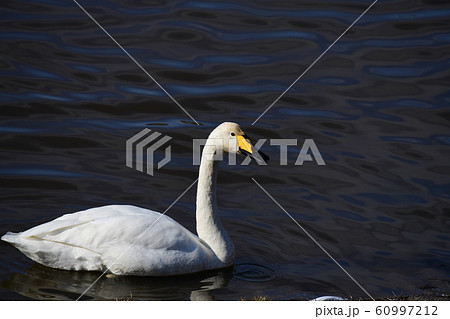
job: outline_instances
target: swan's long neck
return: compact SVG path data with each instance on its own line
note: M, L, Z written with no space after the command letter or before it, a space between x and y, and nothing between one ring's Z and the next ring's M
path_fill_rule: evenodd
M197 191L197 198L196 202L197 206L196 216L197 232L199 237L209 245L221 262L227 265L231 265L234 258L234 246L229 236L223 227L221 222L217 214L216 195L216 187L217 171L219 162L202 156L201 162L199 170L199 175Z

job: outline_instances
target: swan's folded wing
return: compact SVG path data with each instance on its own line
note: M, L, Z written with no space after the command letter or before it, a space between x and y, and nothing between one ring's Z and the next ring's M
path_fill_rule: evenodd
M85 270L104 270L104 265L102 259L103 247L113 245L115 241L121 240L129 229L127 221L133 220L136 215L141 215L148 210L132 206L104 206L62 216L52 221L42 224L20 233L7 233L1 239L12 244L33 260L50 267L66 269ZM158 213L150 211L153 215Z
M44 227L36 227L21 233L15 233L7 232L1 239L12 244L28 257L33 260L49 267L71 270L103 270L104 268L100 252L66 241L59 241L57 238L58 235L81 226L83 224L75 224L63 223L53 221L39 226L46 226Z

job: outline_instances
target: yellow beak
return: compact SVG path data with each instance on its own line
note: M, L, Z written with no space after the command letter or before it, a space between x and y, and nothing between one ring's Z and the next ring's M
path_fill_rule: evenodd
M236 140L237 138L238 145L240 149L245 151L251 154L253 153L252 148L252 146L250 142L242 136L238 135L236 135Z
M253 159L260 165L267 165L267 161L269 160L269 157L258 150L258 149L254 148L250 141L243 136L239 135L234 136L236 137L240 153L248 156Z

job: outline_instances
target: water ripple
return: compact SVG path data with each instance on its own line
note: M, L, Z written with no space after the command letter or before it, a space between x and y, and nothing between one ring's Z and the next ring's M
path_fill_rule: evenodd
M276 274L274 270L267 266L253 263L237 263L234 267L234 277L235 277L241 280L253 282L262 282L274 280L276 278Z

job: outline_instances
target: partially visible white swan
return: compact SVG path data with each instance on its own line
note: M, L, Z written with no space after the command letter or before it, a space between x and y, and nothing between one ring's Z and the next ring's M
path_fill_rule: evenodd
M224 152L245 154L265 165L264 155L255 149L239 126L235 123L225 122L212 131L208 138L202 156L199 172L196 207L197 236L169 217L148 209L125 205L110 205L64 215L54 220L20 233L7 233L1 239L12 244L34 261L49 267L70 270L107 271L119 275L163 276L185 274L230 266L234 259L234 246L217 215L216 196L216 183L218 160L212 155Z

